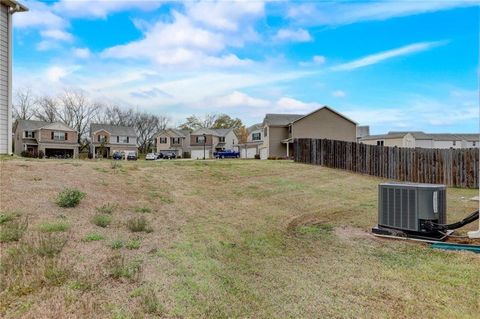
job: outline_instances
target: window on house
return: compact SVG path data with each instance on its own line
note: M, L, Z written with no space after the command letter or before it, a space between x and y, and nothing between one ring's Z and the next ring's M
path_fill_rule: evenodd
M264 130L264 136L267 137L268 135L268 127L265 127Z
M181 144L180 138L176 137L178 138L171 138L171 144L173 144L177 145Z
M261 140L261 133L259 132L257 133L253 133L252 136L252 140L255 141Z
M52 132L52 139L55 140L60 141L64 141L68 139L67 134L66 132Z
M159 137L159 143L162 144L166 144L167 142L167 138L165 137Z
M25 131L25 138L35 138L35 132L31 131Z
M453 146L456 146L456 141L453 141Z
M219 142L225 142L225 137L219 137Z
M128 135L126 138L126 143L130 143L130 139Z
M384 141L383 140L381 141L377 141L377 146L384 146Z
M97 135L97 139L99 143L103 143L107 141L107 139L105 135Z
M118 144L120 141L120 136L118 136L116 138Z
M202 145L205 141L205 137L203 136L196 136L196 143L202 143Z

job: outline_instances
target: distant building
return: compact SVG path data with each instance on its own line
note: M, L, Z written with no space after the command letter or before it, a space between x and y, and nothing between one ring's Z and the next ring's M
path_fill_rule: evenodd
M369 126L357 126L356 133L357 131L356 137L357 135L357 141L364 137L368 136L370 135L370 131Z
M298 114L266 114L262 124L263 132L263 142L260 148L260 158L265 159L272 157L276 157L287 158L293 156L293 141L297 138L305 138L328 139L356 142L357 138L356 123L328 106L324 106L306 115Z
M391 131L386 134L365 136L359 139L359 142L365 144L398 147L406 147L413 148L417 147L422 148L434 148L438 149L459 148L478 148L480 143L480 134L445 133L427 133L420 131L405 131L401 132Z
M138 151L137 144L137 137L135 129L132 127L103 124L96 124L92 123L90 126L90 137L91 141L90 146L90 152L94 158L108 158L117 152L121 153L126 156L129 152L134 152L136 155Z
M238 146L241 158L255 158L255 155L260 155L260 148L263 143L263 134L262 123L258 123L251 126L247 128L247 134L248 132L247 141L244 143L236 145Z
M16 12L21 12L29 10L26 7L13 0L0 0L0 154L12 154L12 132L13 128L12 115L12 33L12 15Z

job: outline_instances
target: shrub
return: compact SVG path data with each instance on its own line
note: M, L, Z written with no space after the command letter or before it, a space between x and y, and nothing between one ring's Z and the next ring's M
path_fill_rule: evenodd
M70 226L68 223L61 221L57 221L59 222L45 222L41 224L40 223L39 229L43 232L63 232L69 230Z
M140 239L136 238L137 239L131 239L126 243L125 247L130 250L135 250L140 248L141 244L141 243Z
M141 300L143 311L149 314L155 314L159 315L163 313L164 312L164 308L162 304L160 302L153 288L149 287L145 289L141 295Z
M124 241L120 239L115 239L117 240L112 241L110 245L111 248L114 249L119 249L124 247Z
M151 211L151 209L147 207L137 207L136 209L135 207L135 212L140 213L150 213Z
M15 218L16 217L14 213L0 213L0 224L3 224L7 222L13 221Z
M73 207L77 206L80 202L82 198L84 198L86 194L77 189L74 189L66 188L58 194L57 200L57 204L61 207Z
M141 216L140 217L136 217L132 218L127 221L127 227L130 231L135 232L152 232L153 230L149 225L149 224L145 217Z
M107 262L107 268L109 276L115 279L119 279L123 278L133 280L138 280L140 275L141 267L141 263L138 261L133 261L127 262L122 254L114 254Z
M104 236L100 235L102 234L93 233L88 233L84 239L84 241L90 242L91 241L99 241L104 239Z
M183 158L187 159L191 158L191 153L189 152L184 152L182 156Z
M96 208L96 210L100 213L108 214L112 214L115 209L117 208L117 204L107 203L101 206Z
M35 252L39 255L43 257L53 257L57 255L62 251L68 240L66 236L58 234L52 233L40 233L35 237L30 240L30 246L34 248Z
M41 150L38 152L38 157L39 159L43 159L45 156L44 152Z
M256 159L260 159L260 155L259 154L255 154L254 157Z
M92 219L92 223L96 225L97 226L105 228L105 227L109 226L112 220L112 219L111 215L107 214L96 214Z
M22 237L26 230L28 226L28 219L26 218L22 220L12 220L5 222L0 225L0 242L7 242L18 241Z
M93 153L88 153L88 159L93 159Z

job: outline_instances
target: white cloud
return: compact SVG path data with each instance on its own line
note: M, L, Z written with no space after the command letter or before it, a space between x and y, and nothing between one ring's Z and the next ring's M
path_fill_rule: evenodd
M342 25L355 23L365 21L375 21L393 18L451 9L458 7L477 6L480 2L479 0L459 0L441 1L437 0L427 1L400 1L382 0L384 1L366 2L355 2L351 3L345 2L332 2L306 3L289 6L287 12L287 16L298 23L308 25Z
M44 30L40 32L41 36L45 38L62 41L71 42L73 39L73 35L65 31L57 29L50 29L48 30Z
M309 42L313 40L313 39L308 31L309 30L301 29L288 29L284 28L284 29L277 30L279 31L275 34L274 38L276 41L289 42Z
M61 0L53 5L53 10L58 13L60 13L65 16L77 18L106 18L109 14L122 11L138 9L138 10L149 11L159 8L164 2L162 1L146 1L106 0Z
M55 66L48 68L46 71L46 79L52 82L57 82L61 80L63 78L69 73L66 69L59 66Z
M90 57L92 55L91 51L87 48L74 48L72 51L73 55L78 58L82 59L86 59Z
M305 61L299 62L299 65L302 66L306 66L321 65L325 63L326 62L326 58L324 56L318 55L314 55L310 61Z
M332 92L332 96L340 98L342 98L346 96L346 93L344 91L340 90L336 90Z
M69 25L69 22L62 17L52 11L52 7L44 3L37 1L28 0L26 1L22 1L29 9L29 11L14 15L13 23L16 29L32 28L51 29L62 29Z
M335 66L330 69L337 71L342 71L351 70L359 68L378 63L391 58L408 55L419 52L426 51L439 46L444 45L449 42L443 41L437 41L433 42L424 42L416 43L408 45L398 48L366 56L362 58L346 63Z
M187 15L195 21L207 26L220 30L237 31L240 25L245 26L248 22L258 18L264 15L264 5L263 1L205 1L199 2L187 3Z

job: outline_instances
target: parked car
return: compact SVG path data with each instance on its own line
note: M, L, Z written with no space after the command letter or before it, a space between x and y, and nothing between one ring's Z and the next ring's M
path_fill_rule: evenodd
M166 159L175 159L177 157L175 152L171 151L163 151L159 153L159 158Z
M156 154L154 153L148 153L147 155L146 153L145 160L156 160L157 158Z
M112 155L112 159L115 160L122 160L123 158L123 154L120 152L114 152Z
M129 152L127 155L127 160L137 160L137 154L134 152Z
M222 151L218 151L214 152L214 157L217 158L238 158L240 157L240 153L233 150L224 150Z

